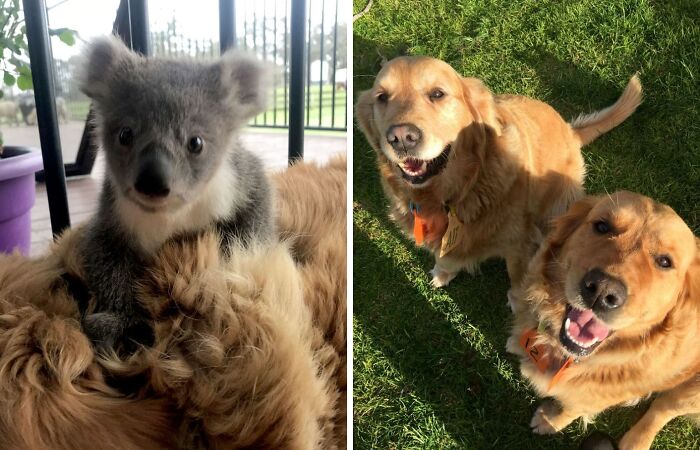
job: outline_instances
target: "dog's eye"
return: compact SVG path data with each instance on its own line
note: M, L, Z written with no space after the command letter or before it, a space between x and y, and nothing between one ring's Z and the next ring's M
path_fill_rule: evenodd
M611 228L608 222L601 220L597 221L593 224L593 228L596 233L601 234L608 234L611 230Z
M134 138L134 134L132 130L128 127L122 127L119 132L118 137L119 143L124 146L131 146Z
M204 143L203 139L198 136L194 136L189 139L188 144L188 150L192 153L198 154L202 151Z
M378 94L376 98L380 103L386 103L388 100L388 94L383 92L379 94Z
M442 98L445 96L445 92L440 89L435 89L431 91L429 95L430 99L435 100Z
M666 255L662 255L655 258L655 261L657 265L661 268L667 269L673 267L673 265L672 261L670 257Z

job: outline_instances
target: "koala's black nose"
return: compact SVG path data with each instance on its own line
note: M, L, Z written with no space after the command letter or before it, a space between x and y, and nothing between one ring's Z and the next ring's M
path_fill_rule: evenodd
M422 138L422 134L419 128L412 124L401 124L392 126L387 130L386 137L387 141L397 152L404 152L415 148L420 142Z
M140 167L136 180L133 187L140 193L152 197L157 197L161 198L169 195L170 189L168 179L169 172L167 163L152 159L143 162Z
M591 309L602 311L611 310L619 307L623 305L627 298L627 290L625 284L620 280L598 269L593 269L585 274L581 282L580 289L581 294L584 301Z

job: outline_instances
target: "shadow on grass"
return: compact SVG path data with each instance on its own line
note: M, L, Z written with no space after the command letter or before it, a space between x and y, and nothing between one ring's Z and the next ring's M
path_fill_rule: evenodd
M529 448L574 448L585 434L574 425L555 437L534 437L527 425L538 401L519 374L517 360L503 350L509 332L511 316L505 301L508 282L504 264L498 260L485 263L480 274L473 277L463 273L446 289L431 289L427 269L432 265L432 257L414 247L386 218L384 207L366 206L359 200L354 230L354 318L364 334L370 337L374 349L381 352L401 374L402 385L387 398L401 397L408 402L415 397L428 404L447 432L459 445L474 448L524 449ZM595 428L602 429L614 436L621 436L645 407L635 410L620 410L602 415ZM359 422L355 429L358 444L368 440L375 431ZM355 385L355 396L360 399L364 394ZM401 438L390 434L382 436L390 441ZM372 420L393 420L381 414ZM414 425L406 422L404 428Z

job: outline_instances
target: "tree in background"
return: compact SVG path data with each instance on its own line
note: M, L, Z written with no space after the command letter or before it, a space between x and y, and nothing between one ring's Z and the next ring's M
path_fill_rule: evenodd
M26 34L26 27L24 23L24 18L21 13L19 0L0 0L0 72L2 72L2 85L6 88L11 88L16 85L19 90L26 91L33 87ZM76 31L66 28L49 29L49 34L57 37L66 44L71 46L75 44ZM4 96L4 91L0 89L0 98ZM2 145L2 138L0 134L0 149Z

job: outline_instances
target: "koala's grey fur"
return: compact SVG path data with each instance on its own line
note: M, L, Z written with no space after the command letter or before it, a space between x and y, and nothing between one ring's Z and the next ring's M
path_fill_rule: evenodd
M89 46L80 88L92 99L96 115L96 136L106 156L107 169L98 211L89 223L83 247L87 285L94 297L94 308L83 315L83 328L97 348L133 351L135 342L149 344L153 336L135 297L135 283L156 250L169 239L191 235L213 226L220 232L224 253L234 239L246 243L274 239L275 233L271 212L271 193L261 162L238 143L235 133L252 117L265 109L268 69L253 57L231 51L212 63L142 57L130 51L116 37L98 39ZM205 141L201 153L196 154L187 149L192 136L200 136ZM132 130L132 140L119 140L125 126ZM156 182L160 195L150 192Z

